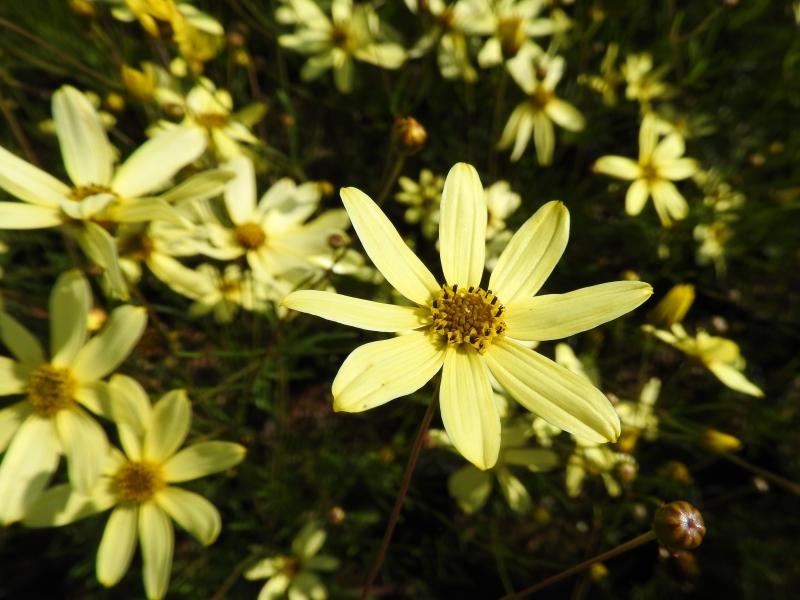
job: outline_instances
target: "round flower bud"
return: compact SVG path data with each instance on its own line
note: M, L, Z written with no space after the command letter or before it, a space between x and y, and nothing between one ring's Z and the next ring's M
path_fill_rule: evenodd
M706 528L700 511L688 502L684 501L675 501L663 505L656 510L653 522L653 529L660 543L672 550L692 550L700 545L706 532Z
M393 131L393 137L397 148L404 154L414 154L422 149L427 139L427 132L423 125L412 117L398 117L395 121Z

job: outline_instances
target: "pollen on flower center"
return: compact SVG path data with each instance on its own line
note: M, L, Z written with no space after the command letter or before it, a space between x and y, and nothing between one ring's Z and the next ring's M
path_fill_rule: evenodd
M237 226L234 231L234 235L237 243L244 248L248 250L254 250L263 245L266 240L266 235L262 227L255 223L249 222Z
M457 345L463 343L471 344L481 353L486 352L493 339L504 335L506 325L502 318L505 309L491 290L485 290L479 287L460 288L455 284L451 286L442 286L441 290L431 302L432 324L433 330L443 336L449 344Z
M165 487L165 483L160 466L144 461L139 462L129 461L118 470L114 480L117 492L121 499L128 502L141 503L148 501L156 493Z
M32 406L34 411L38 416L48 418L60 411L71 406L74 402L75 382L69 370L55 367L49 364L44 364L32 373L28 381L27 390L28 399Z
M113 194L114 192L108 186L92 183L82 186L77 186L72 189L68 195L68 198L74 201L80 201L90 196L103 193Z

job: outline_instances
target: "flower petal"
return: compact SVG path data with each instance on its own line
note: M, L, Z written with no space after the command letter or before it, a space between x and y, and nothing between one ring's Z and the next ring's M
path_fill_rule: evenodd
M180 526L198 540L202 545L207 546L215 541L221 530L221 520L219 512L208 500L195 493L175 487L166 487L155 496L156 503Z
M214 169L203 171L192 176L159 196L170 204L177 204L187 201L198 202L212 198L223 193L225 186L233 177L233 173L224 169Z
M232 158L225 166L235 174L234 178L226 184L224 195L225 204L232 222L237 225L253 220L256 207L256 185L253 163L248 157L243 155Z
M51 361L54 366L61 367L69 365L85 341L87 332L87 324L91 301L91 292L88 282L79 270L71 270L61 275L57 281L50 296L49 306L50 314L50 343Z
M32 407L29 401L21 401L4 408L0 411L0 453L5 451L10 441L18 431L21 425L32 412ZM0 377L4 376L2 368L2 362L0 362Z
M293 540L291 547L293 555L302 559L306 559L316 555L324 544L327 536L326 532L319 524L314 521L308 521Z
M672 160L663 162L658 164L657 172L660 177L674 181L686 179L696 174L700 169L699 163L695 159L687 158L679 158Z
M240 463L246 454L246 449L241 445L229 442L211 441L192 445L171 456L163 465L163 475L166 481L173 483L192 480L228 469Z
M448 489L450 494L457 502L462 511L468 514L473 514L482 508L488 499L493 487L493 477L491 473L480 470L470 463L464 466L452 474L448 479Z
M732 366L719 362L711 362L706 365L710 371L726 386L741 393L757 397L763 397L764 393L760 388L748 380L744 374Z
M366 194L355 188L342 188L341 197L356 232L367 254L378 269L390 284L408 299L419 304L425 304L440 289L434 277L427 268L403 241L399 234L384 213Z
M284 573L279 573L269 579L262 588L256 600L282 600L285 596L286 591L291 583L291 579Z
M142 386L133 378L119 374L114 374L108 384L112 398L112 413L110 417L118 424L124 424L133 429L140 437L149 428L152 420L152 410L148 396Z
M536 296L517 300L513 305L507 307L506 321L509 336L520 340L541 341L560 339L591 329L621 316L634 309L648 299L653 293L652 287L646 283L638 281L618 281L586 287L567 293Z
M116 498L113 493L111 484L105 485L101 483L88 495L84 495L77 492L68 484L57 485L43 492L29 508L26 513L22 523L27 527L54 527L66 525L104 511L115 504Z
M648 112L644 117L641 124L639 135L639 151L640 163L644 164L649 163L658 140L658 117Z
M197 158L205 151L206 139L202 131L191 127L176 127L160 133L143 144L117 169L111 184L112 189L121 196L129 198L145 195L162 187L183 167Z
M141 197L121 201L115 204L108 212L108 219L116 223L143 223L153 221L161 221L181 225L183 221L179 213L162 198L150 197Z
M512 341L502 339L493 343L485 355L491 372L512 397L525 407L553 425L587 440L596 442L615 441L621 432L619 418L605 395L583 378L539 354Z
M296 575L288 591L288 600L321 600L327 597L327 591L318 576L308 570L300 572Z
M136 545L139 516L139 509L137 505L129 504L121 504L113 510L106 525L103 536L100 543L96 560L96 576L99 582L106 587L110 587L116 584L128 570Z
M520 480L505 466L501 466L496 471L499 487L509 506L515 512L521 515L529 512L532 506L532 500L529 493Z
M679 133L675 132L668 135L655 146L653 153L653 163L659 166L663 162L670 161L683 155L685 151L685 145L683 137Z
M534 140L538 163L543 166L551 165L555 144L555 135L553 123L543 111L538 111L533 114L534 128Z
M671 182L664 180L659 180L653 183L652 188L653 201L663 225L667 226L671 224L671 220L682 220L688 215L688 205L685 199Z
M99 424L80 408L59 411L54 419L60 442L67 459L69 481L78 493L88 494L96 483L106 463L109 447L105 432Z
M446 282L450 285L479 286L483 274L486 242L487 208L485 197L478 173L473 166L465 163L457 163L448 173L442 193L439 229L440 252L442 267Z
M638 163L628 158L614 155L607 155L599 158L593 165L593 171L614 177L627 180L634 180L642 177L642 170Z
M551 470L557 467L559 463L559 455L552 450L543 448L507 448L503 454L503 463L509 465L513 465L525 467L532 472L543 472Z
M174 540L174 532L172 524L166 513L153 502L147 502L139 506L139 529L140 541L143 559L143 576L146 593L149 599L159 599L165 596L168 588L172 563Z
M72 87L64 85L52 96L52 113L65 167L72 181L78 186L95 185L107 185L111 179L114 159L112 150L98 113L83 93Z
M505 305L513 304L517 299L535 294L545 282L561 257L568 241L569 233L569 213L563 202L551 201L542 206L514 235L499 258L497 264L490 277L489 287Z
M191 421L191 406L185 390L180 389L168 392L154 405L151 424L145 435L144 444L144 458L156 462L161 462L172 455L183 442L189 430Z
M29 331L13 318L0 309L0 339L8 349L24 366L31 367L36 367L45 362L44 352L38 341Z
M60 449L52 421L31 415L19 427L6 452L0 467L0 524L6 525L15 522L23 517L27 509L45 488L58 464Z
M445 354L439 398L441 415L445 429L454 447L468 460L480 469L485 470L495 465L499 453L501 434L500 418L496 406L486 366L481 357L472 347L448 347Z
M393 399L410 394L419 389L437 373L444 361L444 351L423 332L414 332L390 339L369 343L356 348L345 360L332 384L335 411L358 412L379 406Z
M43 206L39 206L17 202L0 202L0 229L13 229L18 230L37 229L41 229L59 226L63 223L63 218L59 209Z
M0 356L0 396L24 393L27 382L27 369L17 362L9 358ZM5 446L0 441L0 453ZM2 429L0 426L0 440L2 440Z
M103 330L89 341L77 354L72 366L75 375L82 383L101 379L110 373L122 363L136 345L144 330L147 318L145 309L128 305L124 305L115 309L111 314Z
M430 323L430 313L420 308L393 305L370 301L325 291L309 290L301 290L289 294L280 305L290 309L324 318L336 322L372 331L395 332L420 328Z
M571 104L553 96L546 104L544 109L548 117L554 122L563 128L570 131L580 131L584 129L585 125L585 119L581 112Z
M115 296L124 300L128 298L128 289L119 264L119 258L115 239L101 226L93 222L83 222L80 227L70 229L84 252L94 263L104 269L104 273Z
M646 179L636 179L629 187L626 194L625 203L625 208L627 215L634 216L640 214L650 194L650 189Z
M0 146L0 187L13 196L31 204L56 209L60 206L62 200L70 193L70 188L44 171L19 158ZM4 224L4 228L9 227Z

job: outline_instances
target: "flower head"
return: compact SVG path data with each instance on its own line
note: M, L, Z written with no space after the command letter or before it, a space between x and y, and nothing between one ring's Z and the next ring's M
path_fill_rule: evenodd
M495 465L500 447L500 418L494 403L489 370L514 400L561 428L598 442L615 440L620 432L620 421L606 397L590 383L518 342L556 339L584 331L633 310L651 295L652 289L647 283L626 281L602 284L567 293L534 297L556 265L566 245L569 232L569 214L562 202L548 202L519 229L503 252L485 287L481 285L484 269L487 205L478 175L473 167L460 162L450 170L443 193L439 234L443 279L441 283L403 242L393 225L370 198L355 188L344 188L340 194L363 247L387 281L415 306L390 305L310 289L291 293L282 303L289 308L370 330L405 334L359 347L346 359L333 383L334 410L353 412L367 410L416 391L441 370L440 405L443 424L456 449L482 470Z

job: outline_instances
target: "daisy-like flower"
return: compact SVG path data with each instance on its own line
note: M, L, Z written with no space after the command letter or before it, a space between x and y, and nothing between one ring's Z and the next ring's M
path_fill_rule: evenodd
M606 397L588 382L516 341L558 339L589 329L632 310L651 296L652 288L647 283L626 281L597 285L568 293L534 297L555 267L564 250L569 234L569 215L565 206L556 200L545 205L520 228L502 254L485 288L481 286L484 265L487 213L485 195L474 167L460 162L449 171L443 194L439 235L443 280L441 284L404 243L393 225L370 198L355 188L343 188L341 196L364 249L388 282L416 306L389 305L321 291L305 290L292 293L282 302L286 307L373 331L405 332L391 339L369 343L356 349L345 361L333 382L334 410L359 413L418 390L442 369L439 397L443 424L456 449L478 468L487 469L496 463L500 447L500 418L493 399L488 370L515 401L559 427L597 442L615 441L620 432L619 419Z
M511 189L510 184L506 181L501 180L493 184L485 189L486 200L488 212L487 228L486 233L487 240L491 240L500 233L506 230L506 219L519 208L521 201L521 197Z
M178 451L190 429L191 413L190 403L184 390L172 390L151 407L145 392L134 379L115 375L110 384L119 415L118 430L125 454L115 449L111 452L104 474L94 488L82 494L68 485L55 486L41 495L25 516L24 525L32 527L61 526L112 508L97 554L96 575L102 585L114 586L128 570L138 538L143 556L143 578L147 597L152 600L164 597L168 588L173 555L174 531L170 518L204 545L214 543L221 529L221 518L215 507L202 496L170 484L189 481L233 467L244 459L245 449L238 444L218 441L201 442Z
M352 91L354 78L354 59L387 69L398 69L405 60L405 52L399 44L382 40L380 36L380 23L377 15L370 5L354 5L353 0L332 0L330 19L313 0L282 0L282 5L275 14L279 22L296 26L296 32L279 36L280 45L310 56L301 72L301 77L307 81L316 79L333 67L335 85L340 92L345 93Z
M627 99L637 101L644 107L649 107L651 100L661 97L665 98L672 94L671 89L662 79L668 67L663 67L653 70L653 63L652 56L648 53L627 55L625 62L621 67L621 73L627 84L625 94Z
M192 128L176 128L151 139L135 151L122 165L115 167L115 156L97 112L86 97L75 88L64 86L53 95L52 110L65 167L72 183L71 187L0 147L0 187L24 202L0 202L0 229L37 229L65 225L91 259L106 270L118 296L127 298L127 290L119 266L114 238L99 223L136 223L159 219L174 220L178 217L164 199L150 196L165 186L177 171L200 156L205 148L205 138Z
M764 393L760 388L747 379L743 372L746 366L746 361L741 355L739 347L734 341L722 337L709 335L706 331L699 329L695 336L691 336L681 324L674 324L669 331L657 329L649 325L642 326L644 330L666 343L696 359L710 371L726 386L741 393L757 397L763 397Z
M648 198L652 196L654 206L664 228L670 226L674 220L682 220L688 215L688 204L672 182L686 179L697 173L700 167L696 160L682 157L685 151L685 144L682 136L676 132L669 133L659 141L658 118L651 114L647 114L642 121L639 137L639 155L638 162L625 157L614 155L603 156L596 161L593 167L594 171L632 182L627 192L625 201L627 215L636 216L641 212Z
M556 31L556 25L551 19L538 17L544 3L540 0L484 0L490 19L490 24L488 28L489 37L479 52L478 61L481 67L486 68L496 65L513 58L520 52L539 51L539 47L533 42L532 38L550 35Z
M627 478L632 478L630 474L625 474L625 469L635 477L637 465L635 458L628 454L614 451L611 447L598 445L576 437L576 445L573 453L568 460L566 468L566 488L569 497L578 497L582 491L585 478L592 475L601 477L609 496L616 497L620 495L622 490L619 480L619 474L623 474Z
M258 596L258 600L275 600L286 597L292 600L325 600L328 596L326 589L316 572L329 572L338 568L339 562L335 557L318 553L324 544L327 536L325 530L317 523L312 521L306 524L294 538L291 545L292 554L264 558L244 573L247 580L268 579Z
M559 56L552 57L539 51L521 53L507 63L507 68L518 85L529 97L517 106L512 113L498 143L498 148L502 150L513 146L511 157L512 162L519 160L533 135L539 165L551 165L555 144L554 123L570 131L581 131L585 126L585 119L575 107L555 95L555 88L562 77L565 63L563 58Z
M96 483L106 461L108 446L106 435L102 428L84 409L111 418L107 384L101 381L124 360L140 338L147 321L144 309L124 305L113 311L100 334L87 341L87 326L91 303L91 292L87 281L78 271L70 271L59 277L50 296L50 359L32 334L5 312L0 311L0 339L17 360L0 356L0 395L25 394L25 399L0 410L0 450L6 452L0 470L0 522L7 524L22 518L26 508L44 488L55 471L62 453L66 455L69 479L76 489L86 492Z
M424 169L420 172L418 182L406 176L402 176L397 180L401 190L395 196L395 200L410 207L404 213L405 222L412 224L421 223L422 232L425 237L431 238L435 237L438 230L439 208L444 182L444 176L436 175L429 169Z
M619 441L618 446L623 452L632 453L637 443L640 438L651 441L657 438L659 421L658 416L653 412L660 393L661 383L660 379L653 377L645 383L641 390L638 402L628 401L622 401L616 406L622 422L622 434Z

